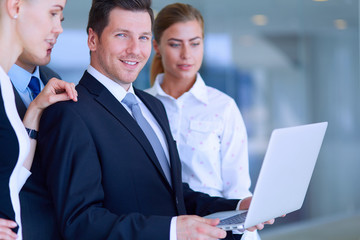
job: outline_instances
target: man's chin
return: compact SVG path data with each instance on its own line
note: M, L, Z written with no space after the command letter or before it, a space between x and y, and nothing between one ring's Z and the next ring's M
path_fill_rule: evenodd
M48 64L49 64L50 60L51 60L50 56L47 56L47 57L40 59L37 60L36 63L37 66L44 66Z

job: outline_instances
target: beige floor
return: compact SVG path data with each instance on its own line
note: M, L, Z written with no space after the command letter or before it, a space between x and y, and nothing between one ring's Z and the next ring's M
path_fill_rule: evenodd
M263 240L360 240L360 213L357 214L332 218L323 219L305 222L306 223L291 224L284 226L275 227L272 230L271 227L260 232L261 238Z

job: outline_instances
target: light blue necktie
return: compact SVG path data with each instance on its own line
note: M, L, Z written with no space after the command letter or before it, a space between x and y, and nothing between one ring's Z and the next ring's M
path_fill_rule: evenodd
M133 116L145 134L151 144L156 155L158 159L164 173L170 185L172 185L171 182L170 166L165 154L164 150L156 134L153 129L147 121L142 114L139 104L135 97L132 93L127 93L125 97L122 101L125 104L131 109Z
M32 93L32 96L34 100L40 92L40 83L38 78L34 76L32 76L30 82L28 86Z

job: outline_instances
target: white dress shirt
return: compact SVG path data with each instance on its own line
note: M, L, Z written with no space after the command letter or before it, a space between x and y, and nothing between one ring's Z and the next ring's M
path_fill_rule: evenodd
M22 238L21 217L20 212L20 208L19 193L26 180L30 176L30 172L23 166L23 164L30 150L30 141L28 135L22 122L18 114L15 103L15 98L13 88L9 78L3 69L0 66L0 79L1 93L3 98L5 111L10 122L14 130L18 140L19 144L19 153L17 162L9 180L10 196L13 207L15 214L15 219L19 226L18 235L18 240Z
M177 99L165 93L160 86L163 80L163 74L159 74L156 79L153 87L147 91L161 100L165 107L167 112L173 137L176 139L182 165L182 171L183 181L189 183L190 187L195 190L207 193L212 196L218 196L226 198L243 198L251 195L249 188L251 183L250 181L248 159L248 143L246 130L243 119L237 106L234 100L227 95L211 87L206 86L199 73L195 83L192 88Z
M40 86L40 90L44 89L44 85L40 78L40 76L39 67L37 66L33 74L30 73L24 69L15 64L11 67L11 68L8 74L11 80L11 81L19 94L27 109L29 105L33 100L33 98L32 93L28 86L32 76L37 77L39 80Z
M141 100L141 99L136 96L132 85L132 83L130 87L127 91L121 86L114 81L105 76L98 71L90 65L87 70L89 74L90 74L100 82L124 107L128 111L131 116L132 114L131 109L125 104L122 101L125 97L128 92L134 94L138 102L143 115L148 122L151 126L156 134L163 148L166 155L167 159L169 159L169 152L165 136L160 126L154 117L149 110ZM171 221L170 228L170 240L177 240L176 233L176 217L173 217Z

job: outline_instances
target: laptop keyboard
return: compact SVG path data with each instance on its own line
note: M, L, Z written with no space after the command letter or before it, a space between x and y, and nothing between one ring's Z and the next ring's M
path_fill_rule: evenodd
M245 222L246 216L247 216L247 212L243 212L243 213L238 214L228 218L224 219L220 221L219 225L224 225L237 224Z

